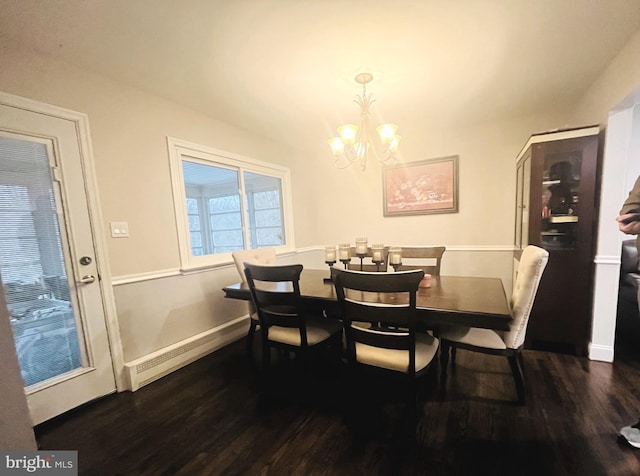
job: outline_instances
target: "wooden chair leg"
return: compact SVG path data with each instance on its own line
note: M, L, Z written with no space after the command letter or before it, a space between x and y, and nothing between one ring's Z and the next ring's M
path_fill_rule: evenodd
M508 356L509 363L512 371L516 387L517 394L518 398L518 404L525 404L525 388L523 372L522 364L523 360L520 353Z
M253 347L254 339L258 323L255 319L250 319L250 326L246 340L246 346L247 354L253 362L254 358Z

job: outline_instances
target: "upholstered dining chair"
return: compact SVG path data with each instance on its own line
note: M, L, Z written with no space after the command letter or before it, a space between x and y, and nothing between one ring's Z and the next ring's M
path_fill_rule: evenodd
M341 356L342 344L342 322L336 319L307 314L300 296L299 279L304 266L299 264L275 266L264 266L245 263L245 273L252 298L256 308L260 323L262 340L263 368L267 370L270 364L270 349L274 348L294 352L305 360L309 352L323 345L332 346L337 350L337 355Z
M525 340L528 321L541 278L548 261L549 254L546 250L529 244L524 250L521 256L510 302L512 317L509 330L503 332L487 329L452 326L441 328L439 334L441 341L441 384L443 392L446 388L447 368L450 350L452 354L452 365L455 365L455 348L507 357L515 382L518 400L520 404L525 404L525 385L524 381L522 348Z
M248 263L264 265L276 265L276 252L275 248L259 248L255 249L231 252L238 272L243 282L247 282L244 270L244 263ZM247 352L250 358L253 359L253 345L255 333L259 325L259 319L253 301L249 301L249 307L250 325L246 341Z
M403 261L406 259L410 259L412 264L407 263L396 266L397 271L401 271L413 269L422 269L425 273L434 276L439 276L440 274L441 264L443 255L446 250L446 246L439 246L435 247L401 247Z
M370 261L373 255L372 248L368 246L366 255L363 259L362 264L356 254L356 247L351 247L350 250L351 262L348 264L347 269L359 271L374 272L386 272L388 267L388 261L389 247L384 247L382 254L383 261L378 265Z
M340 269L334 266L331 271L345 331L347 363L353 375L350 382L356 382L359 375L372 370L386 374L394 374L406 383L415 408L417 401L417 379L425 375L437 353L439 343L438 339L429 334L416 331L416 296L420 282L424 276L424 272L420 270L392 273L363 272ZM354 396L361 387L357 384L350 394L354 405L360 397ZM396 329L390 329L377 327L379 322L387 323ZM367 395L360 396L366 399Z

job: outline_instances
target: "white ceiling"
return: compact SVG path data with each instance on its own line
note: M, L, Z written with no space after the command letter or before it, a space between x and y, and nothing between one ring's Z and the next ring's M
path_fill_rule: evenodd
M358 110L352 99L362 91L352 78L361 70L375 74L369 89L378 100L372 108L373 119L393 122L415 131L431 125L460 125L556 110L575 102L640 26L640 0L393 0L127 0L0 0L0 41L15 41L97 73L138 87L250 130L303 149L332 136L335 125L357 120Z

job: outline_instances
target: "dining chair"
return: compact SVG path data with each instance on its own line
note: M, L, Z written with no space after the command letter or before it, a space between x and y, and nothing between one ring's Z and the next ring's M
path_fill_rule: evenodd
M525 340L528 321L535 299L539 284L548 261L549 254L546 250L529 244L524 250L521 256L510 302L512 318L508 331L499 331L471 327L453 326L441 327L439 334L441 341L441 387L444 394L446 388L447 368L450 352L452 356L452 366L455 365L455 352L456 348L477 352L507 357L515 382L518 400L520 404L525 404L525 386L523 370L524 363L522 350Z
M304 304L301 299L299 281L303 268L301 264L270 266L255 265L247 262L244 264L247 281L260 323L262 340L263 369L267 370L270 365L271 348L279 349L295 353L305 361L309 352L322 346L335 347L339 356L342 350L342 324L339 320L306 313Z
M373 255L372 248L368 246L366 255L363 259L362 264L356 254L356 247L350 247L350 256L352 257L352 261L348 264L347 269L356 271L375 272L386 272L388 267L388 261L389 247L384 247L382 254L383 261L378 266L371 261Z
M439 276L440 274L441 264L443 255L446 250L446 246L438 246L436 247L402 247L401 249L403 262L406 259L410 259L411 263L404 263L395 267L397 271L403 271L413 269L422 269L425 273L434 276ZM421 260L418 262L413 260Z
M276 252L275 248L256 248L258 249L245 250L232 252L232 256L238 272L243 283L247 282L244 269L244 263L248 263L266 265L276 265ZM259 319L253 301L249 301L249 307L250 325L246 341L246 347L248 356L253 360L253 347L254 337L259 324Z
M416 331L416 295L424 273L421 269L395 273L362 272L340 269L334 266L331 271L345 331L346 343L346 356L351 375L349 379L353 386L352 391L348 392L352 399L349 412L356 408L360 399L367 400L372 395L362 395L363 385L359 385L358 379L366 373L370 372L394 375L404 381L415 413L417 405L418 393L417 380L426 375L431 363L437 354L439 342L434 336ZM394 329L378 327L380 322L393 326Z

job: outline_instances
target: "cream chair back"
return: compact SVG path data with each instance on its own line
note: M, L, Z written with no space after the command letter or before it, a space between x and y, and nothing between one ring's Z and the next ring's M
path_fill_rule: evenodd
M266 265L276 265L276 252L275 248L259 248L250 250L236 251L232 253L235 264L243 282L246 282L246 278L244 270L244 263L246 262L251 264Z
M516 280L514 284L510 303L512 315L512 320L510 326L510 330L505 333L504 338L505 343L508 348L516 349L522 346L525 340L528 321L542 275L548 261L549 254L547 250L531 245L526 247L522 254L518 268Z

